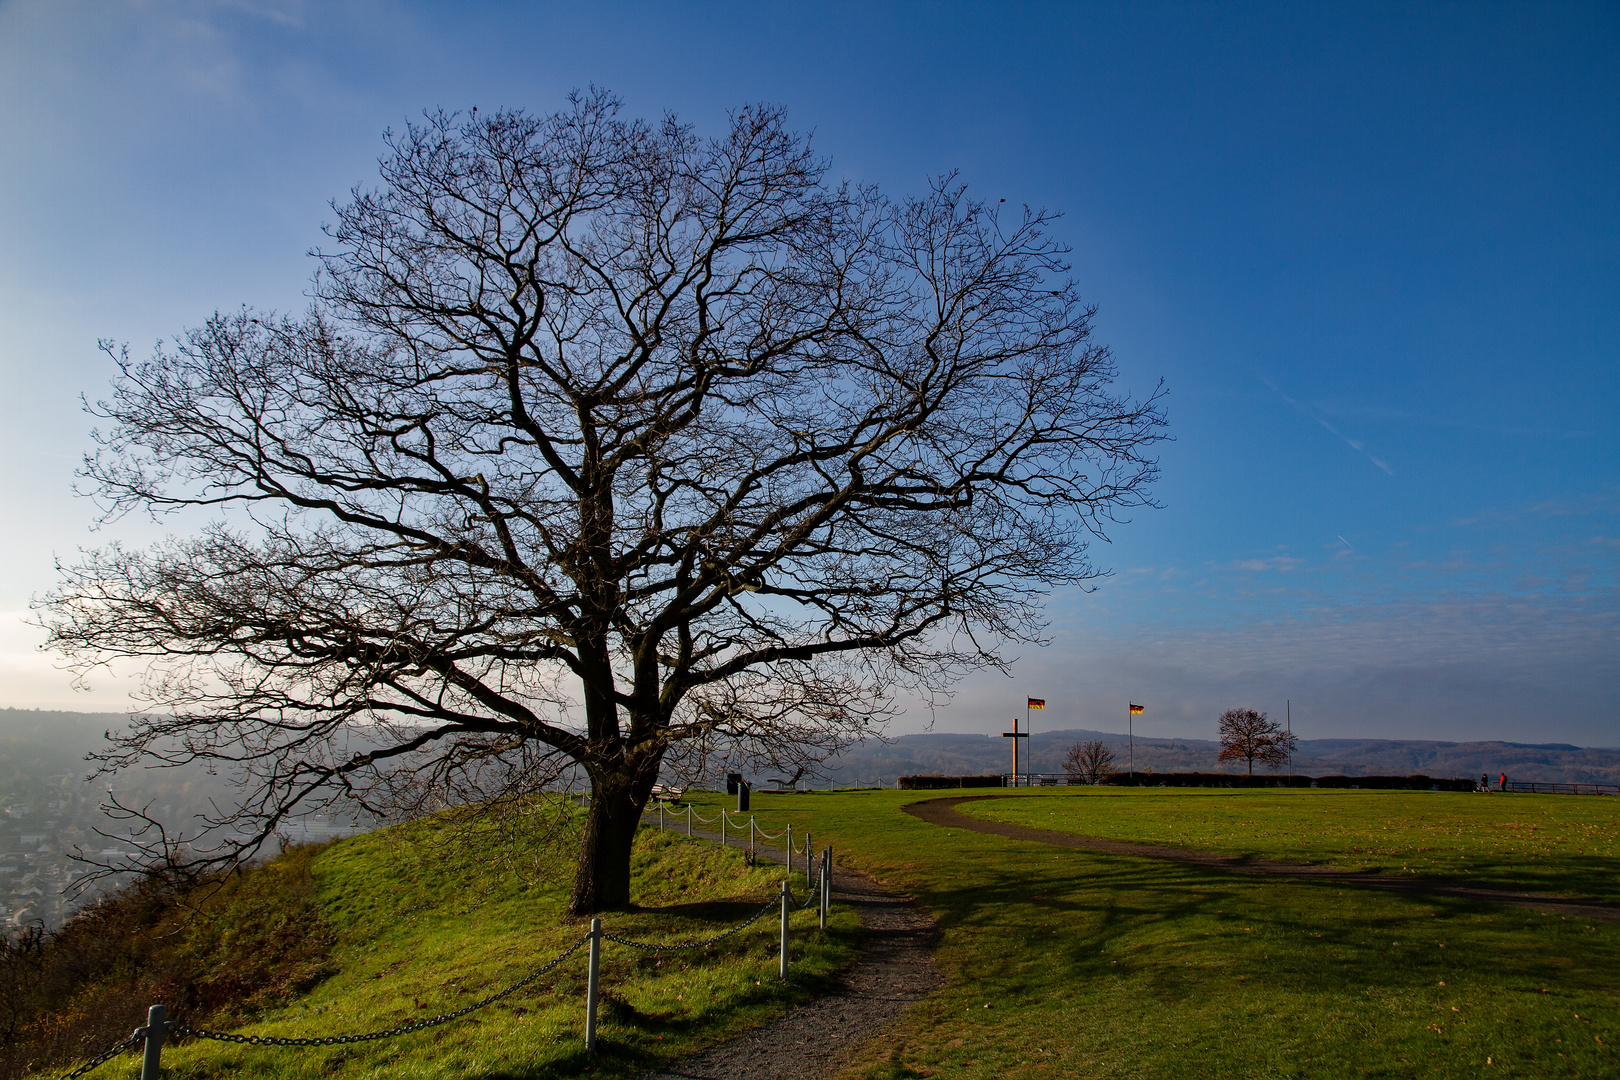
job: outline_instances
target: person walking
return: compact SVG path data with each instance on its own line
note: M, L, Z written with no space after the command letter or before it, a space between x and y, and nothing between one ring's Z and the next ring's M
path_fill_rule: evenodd
M1488 792L1490 789L1490 784L1488 774L1482 773L1479 790L1483 792Z
M1499 790L1506 792L1506 786L1507 780L1505 772L1500 775Z

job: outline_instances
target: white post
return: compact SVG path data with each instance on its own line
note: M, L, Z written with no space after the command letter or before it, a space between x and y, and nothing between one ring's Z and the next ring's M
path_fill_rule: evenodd
M145 1030L144 1051L140 1080L159 1080L161 1047L166 1032L165 1007L160 1004L149 1007Z
M722 808L720 819L722 838L722 845L726 847L727 841L726 835L727 821L727 812Z
M794 851L791 824L786 826L785 840L786 838L786 865L789 875L793 869L793 859Z
M783 879L781 890L780 950L779 977L786 979L788 972L790 899L790 885L788 879Z
M591 923L588 970L586 1031L586 1047L588 1052L594 1052L596 1040L596 1019L599 982L600 948L602 935L600 918L593 918Z
M661 799L658 804L659 824L659 831L662 833L665 827L664 822L664 803Z
M686 810L686 834L689 838L692 833L692 825L693 807L689 804Z

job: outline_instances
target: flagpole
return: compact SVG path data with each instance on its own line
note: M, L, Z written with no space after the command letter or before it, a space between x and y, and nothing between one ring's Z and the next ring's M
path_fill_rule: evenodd
M1031 711L1030 704L1030 700L1026 694L1026 716L1025 731L1032 737L1032 725L1030 717Z
M1290 787L1293 776L1292 765L1292 757L1293 741L1291 733L1291 699L1285 699L1285 707L1287 714L1287 727L1289 738L1289 742L1288 746L1289 752L1288 762L1290 771L1289 775L1290 779Z

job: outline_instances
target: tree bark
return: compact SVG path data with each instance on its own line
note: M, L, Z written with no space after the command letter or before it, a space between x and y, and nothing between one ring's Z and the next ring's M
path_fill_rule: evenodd
M627 785L593 785L569 907L570 914L578 916L589 915L606 910L622 910L630 904L631 850L644 803L633 798Z

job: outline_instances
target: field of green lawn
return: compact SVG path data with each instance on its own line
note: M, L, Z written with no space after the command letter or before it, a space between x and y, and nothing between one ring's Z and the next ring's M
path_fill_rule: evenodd
M961 812L984 820L1113 839L1214 851L1234 855L1325 864L1346 870L1447 876L1472 885L1620 901L1620 799L1588 796L1369 791L1102 789L1077 797L1051 796L1039 801L998 799L962 804Z
M900 808L940 792L865 791L754 797L759 821L773 830L788 822L837 847L839 864L859 868L916 897L940 922L943 987L848 1072L861 1077L1612 1077L1620 1075L1620 927L1487 903L1251 876L1152 859L1070 850L926 824ZM975 813L1098 834L1363 866L1424 857L1423 872L1470 869L1472 880L1523 884L1558 893L1614 895L1616 800L1555 796L1412 795L1365 792L1133 792L1107 799L1061 790L1021 792ZM1440 836L1458 820L1468 824L1443 845ZM699 801L708 814L723 801L714 795Z

